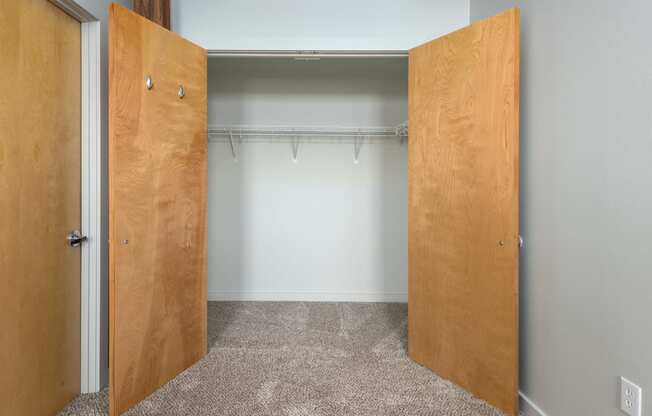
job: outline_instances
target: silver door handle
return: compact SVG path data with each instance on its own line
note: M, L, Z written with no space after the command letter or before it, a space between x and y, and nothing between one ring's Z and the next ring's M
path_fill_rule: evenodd
M82 236L80 232L78 230L74 230L70 232L66 238L70 247L77 247L81 245L81 243L87 240L87 236Z

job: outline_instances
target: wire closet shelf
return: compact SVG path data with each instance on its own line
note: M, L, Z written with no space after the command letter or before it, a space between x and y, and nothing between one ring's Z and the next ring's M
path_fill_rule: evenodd
M327 127L271 126L264 127L242 126L213 126L208 128L208 136L209 142L218 142L229 143L234 160L238 161L239 145L244 142L288 143L292 144L292 159L296 162L298 158L299 145L303 143L348 143L353 144L354 156L354 162L358 163L358 157L363 144L383 144L393 140L402 145L408 137L408 129L407 122L393 127Z
M213 126L208 129L209 142L224 142L234 140L242 141L291 143L300 140L300 142L313 143L325 142L329 143L336 142L353 142L361 139L366 142L385 141L389 139L397 139L404 142L408 135L407 123L392 127L330 127L264 126L259 127L245 126Z

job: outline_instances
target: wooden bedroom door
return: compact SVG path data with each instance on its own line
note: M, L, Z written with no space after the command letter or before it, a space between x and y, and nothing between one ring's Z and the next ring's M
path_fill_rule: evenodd
M0 415L43 416L54 415L79 394L81 375L81 249L78 243L73 245L66 239L72 230L81 230L81 24L52 3L44 0L0 1L0 179Z
M207 56L206 51L125 8L112 3L109 12L109 200L110 275L109 312L110 416L119 415L136 404L163 384L202 358L207 351L206 244L207 209Z
M514 9L479 22L411 50L409 56L409 206L408 242L409 262L408 350L412 359L511 415L518 414L518 281L519 211L519 10Z

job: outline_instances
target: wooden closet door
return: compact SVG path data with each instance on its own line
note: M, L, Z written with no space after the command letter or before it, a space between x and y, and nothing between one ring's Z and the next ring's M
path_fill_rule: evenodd
M206 51L125 8L112 4L110 8L109 105L110 293L110 415L118 415L136 404L160 386L203 357L207 351L206 247L207 207L207 56ZM151 90L145 85L148 75L152 80ZM179 93L182 85L185 93L182 98Z
M409 355L416 361L511 415L518 414L518 317L519 173L519 10L512 9L497 16L484 20L411 50L409 60Z

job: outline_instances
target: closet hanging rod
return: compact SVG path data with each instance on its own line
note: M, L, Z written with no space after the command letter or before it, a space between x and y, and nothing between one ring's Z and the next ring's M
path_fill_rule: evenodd
M403 124L396 127L375 127L357 128L335 127L256 127L234 126L217 126L209 127L208 132L209 136L235 136L239 138L244 137L283 137L287 138L306 137L322 137L331 138L352 137L395 138L405 138L408 134L407 126Z
M227 57L270 58L290 58L301 59L338 58L408 58L408 51L404 50L225 50L214 49L207 51L209 57Z

